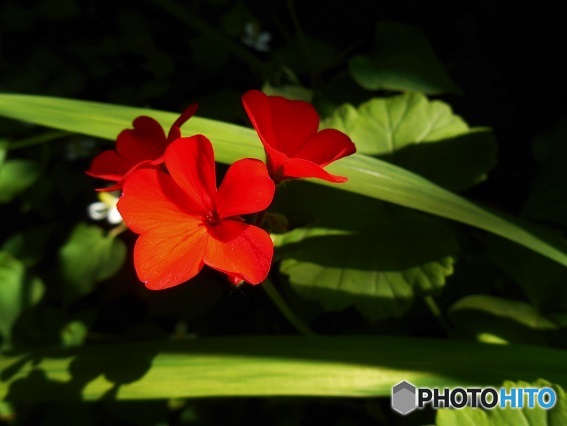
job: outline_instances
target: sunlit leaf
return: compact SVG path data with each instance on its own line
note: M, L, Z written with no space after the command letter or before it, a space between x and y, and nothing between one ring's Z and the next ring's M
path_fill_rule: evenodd
M456 190L466 189L484 179L496 161L496 146L492 132L488 129L472 129L458 116L454 114L448 105L440 101L429 101L424 95L416 93L408 93L390 98L375 98L362 104L357 108L346 103L324 122L325 126L338 129L348 134L356 144L358 152L378 157L417 173L449 189Z
M356 231L315 227L298 228L286 234L275 236L275 243L282 259L280 271L288 276L293 289L306 299L317 301L327 310L341 310L353 306L366 317L374 320L391 316L400 316L411 304L416 294L424 295L438 292L445 283L445 278L453 272L454 256L457 250L457 244L450 230L442 223L434 219L392 206L383 205L373 212L374 226ZM357 212L346 207L341 212L347 216Z
M73 350L39 350L32 353L34 363L28 355L9 357L0 355L0 372L9 371L0 383L0 399L11 401L98 400L112 390L117 400L169 398L237 396L331 396L366 397L389 396L393 385L405 379L420 387L437 387L498 386L505 380L536 380L539 376L562 386L567 386L566 352L562 350L521 345L493 345L462 341L389 336L239 336L219 338L199 338L182 341L164 341L82 346Z

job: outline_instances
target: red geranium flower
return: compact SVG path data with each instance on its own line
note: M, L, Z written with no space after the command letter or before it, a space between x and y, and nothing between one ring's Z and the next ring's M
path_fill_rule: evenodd
M273 243L267 232L255 226L244 223L239 216L265 210L273 199L275 188L273 181L269 178L265 164L259 160L245 159L235 162L228 170L221 185L217 191L214 155L210 141L201 134L188 138L180 138L170 144L165 153L165 164L170 174L154 169L139 170L129 176L124 184L122 197L118 203L118 209L128 227L140 235L134 247L134 263L139 278L152 290L164 289L180 284L195 276L205 264L228 275L235 282L242 280L254 284L262 282L268 274L273 254Z
M334 161L354 153L356 150L355 146L347 135L335 129L326 129L318 132L319 122L319 117L312 105L304 101L290 100L277 96L269 96L257 90L251 90L242 97L244 107L265 148L269 173L273 180L277 183L285 179L306 177L322 179L331 182L345 182L347 178L330 174L322 168Z
M93 161L90 168L86 173L92 177L115 182L111 187L98 189L104 191L111 191L121 188L127 176L139 169L157 166L163 162L163 155L169 143L181 137L180 127L197 111L197 104L191 104L172 125L167 137L161 126L155 119L145 116L139 116L133 122L134 129L124 129L117 138L116 149L103 151Z

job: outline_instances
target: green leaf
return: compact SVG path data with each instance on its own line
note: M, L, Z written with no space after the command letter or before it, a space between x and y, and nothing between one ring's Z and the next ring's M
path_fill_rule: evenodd
M454 220L483 229L514 241L567 266L567 244L563 240L503 214L496 214L448 191L413 173L383 161L363 155L356 154L327 167L331 173L348 176L349 182L336 186L343 190L390 202ZM48 97L24 95L0 94L0 115L60 129L114 140L120 131L131 126L132 119L140 115L150 115L168 128L179 114L116 105ZM257 135L253 130L217 121L194 117L182 128L185 134L206 134L213 142L217 161L231 163L244 157L263 158L263 151ZM321 185L332 185L318 180Z
M8 143L7 141L2 139L1 141L0 139L0 171L5 161L7 151Z
M469 295L456 302L448 311L452 324L459 335L472 337L479 341L499 343L516 343L540 345L546 345L551 330L557 330L557 334L561 333L557 324L544 315L531 305L521 301L488 295Z
M46 253L46 247L53 234L55 228L55 224L50 224L29 228L11 235L3 244L0 249L5 251L17 258L27 267L33 266L39 262Z
M459 117L453 114L450 106L440 101L429 101L424 95L416 93L408 93L389 98L375 98L355 108L348 104L343 105L330 117L324 121L325 127L338 129L348 134L356 144L358 152L378 157L422 175L440 185L453 190L463 190L485 179L486 173L496 164L496 147L492 132L488 129L472 129Z
M74 320L64 325L60 333L61 344L65 347L72 347L81 346L84 342L87 336L88 332L88 328L86 324L82 321Z
M541 312L554 313L559 311L567 312L567 288L565 284L567 277L567 272L566 268L523 247L518 246L507 241L490 236L486 236L483 240L488 258L504 273L523 289L529 301Z
M37 304L43 296L44 290L43 282L39 278L31 276L27 273L24 264L6 252L0 251L0 335L3 339L4 345L9 344L12 333L12 328L22 313Z
M123 241L111 235L105 236L103 229L97 226L79 223L73 230L68 240L59 252L59 264L65 300L69 302L88 294L93 290L96 283L112 276L119 270L125 261L127 250Z
M354 80L362 87L368 90L383 90L416 91L431 94L436 94L448 92L460 94L462 92L445 70L437 58L430 44L422 31L414 27L394 22L382 22L377 25L376 34L377 47L375 52L367 56L360 55L353 57L349 62L349 70Z
M219 25L226 33L232 37L241 37L244 33L246 23L256 23L256 20L253 14L247 6L242 1L237 1L233 6L220 16L219 21Z
M20 159L6 160L0 168L0 203L7 203L13 200L16 196L29 187L39 178L40 170L39 166L35 161Z
M567 120L560 123L552 133L539 136L534 143L535 156L540 162L540 166L522 214L531 219L567 228L567 146L565 142L567 135Z
M267 82L263 85L262 90L263 92L270 96L280 96L284 97L288 99L298 100L302 100L308 102L312 101L313 95L313 91L302 86L298 85L284 84L286 85L278 86L273 85L269 82Z
M113 395L120 400L168 398L238 396L331 396L366 397L389 396L393 385L403 380L425 387L497 386L507 379L531 381L541 377L563 386L567 385L566 351L548 348L519 345L491 345L460 341L387 336L239 336L219 338L200 338L182 341L166 341L84 346L71 350L52 349L36 351L28 355L9 357L0 355L0 371L5 372L0 383L0 399L9 401L96 400L114 390Z
M567 424L567 398L562 387L551 383L546 380L540 379L531 383L523 381L505 381L502 386L507 389L514 387L533 387L538 388L551 387L556 393L557 397L557 401L554 407L548 410L539 407L533 408L528 408L526 403L522 409L514 409L508 408L504 409L498 408L487 410L476 408L467 407L458 410L450 409L441 409L437 412L436 421L436 426L454 426L452 425L481 426L517 425L532 426L544 426L549 425L558 426Z
M450 308L450 312L455 313L461 311L477 311L486 313L492 316L510 320L532 329L545 330L550 330L558 328L555 324L544 317L531 305L524 302L488 295L471 295L463 298L458 301Z
M286 234L275 236L275 244L282 259L280 271L288 276L293 289L306 299L317 301L327 310L343 310L352 305L362 314L372 320L393 316L399 316L408 309L417 293L423 295L438 292L445 283L445 278L453 272L454 255L457 250L457 244L450 230L437 220L392 206L382 205L370 215L374 220L374 226L370 229L353 231L316 227L298 228ZM356 214L356 208L346 207L340 212L348 217Z

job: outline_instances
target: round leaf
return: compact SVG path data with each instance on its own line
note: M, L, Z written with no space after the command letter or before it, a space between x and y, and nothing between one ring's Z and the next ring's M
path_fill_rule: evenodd
M38 278L27 275L24 264L6 252L0 252L0 334L4 341L4 344L9 344L12 332L12 328L21 314L26 310L32 307L39 302L43 295L44 291L44 287L43 282Z
M338 129L348 134L355 143L359 153L375 156L420 174L445 187L454 190L463 190L486 178L486 172L492 168L496 161L496 148L492 132L488 129L472 129L458 116L454 114L448 105L440 101L429 101L424 95L416 93L407 93L389 98L374 98L356 108L348 104L342 106L323 123L325 127Z
M103 229L97 226L79 223L74 229L65 245L59 250L59 266L66 300L70 301L88 294L93 290L96 283L112 276L119 270L124 262L127 250L123 241L111 235L105 236Z
M20 193L29 187L38 179L40 172L39 165L33 161L20 159L6 160L0 168L0 203L7 203L11 201Z
M352 231L318 227L299 228L277 237L275 242L283 259L279 271L289 276L290 283L295 291L306 299L317 301L327 310L343 310L352 305L363 315L372 320L401 315L409 308L416 294L429 294L437 292L444 286L446 277L453 272L454 255L457 250L457 244L451 232L442 222L392 206L385 206L375 216L375 224L371 229Z

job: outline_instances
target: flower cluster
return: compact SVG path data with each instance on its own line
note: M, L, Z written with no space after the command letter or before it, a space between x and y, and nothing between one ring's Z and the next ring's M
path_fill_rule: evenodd
M253 284L261 283L269 272L273 255L273 243L268 233L261 228L261 219L247 224L246 217L255 213L259 219L272 202L277 184L284 180L296 178L317 178L332 182L344 182L347 178L330 174L323 168L334 161L355 152L355 146L346 134L330 129L318 131L319 117L311 105L302 101L294 101L253 90L243 95L243 105L265 149L266 163L256 159L241 159L230 166L217 189L213 144L203 135L182 137L180 128L196 111L197 105L190 105L171 127L167 136L157 121L143 115L133 121L134 128L122 131L118 137L115 150L104 151L95 158L88 172L91 176L113 182L110 186L100 191L123 190L117 207L126 225L139 236L134 247L134 264L139 278L150 289L165 289L182 283L193 277L206 265L227 275L232 283L247 282Z

